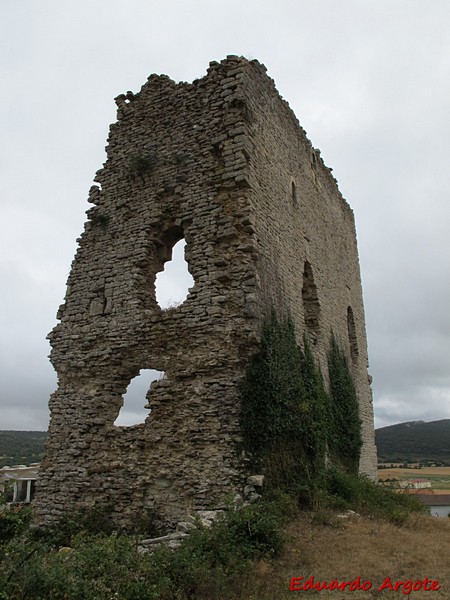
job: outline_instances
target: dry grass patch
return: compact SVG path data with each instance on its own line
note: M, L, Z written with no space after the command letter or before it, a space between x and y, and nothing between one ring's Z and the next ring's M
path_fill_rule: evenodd
M424 478L428 476L437 476L450 477L450 467L422 467L418 469L402 468L397 468L378 469L378 477L382 479L396 477L406 477L407 479Z
M271 564L260 563L249 587L247 600L281 600L298 597L304 600L315 598L333 598L337 600L353 599L368 600L375 598L391 599L409 597L418 600L450 598L450 520L413 515L406 526L399 527L391 524L360 517L340 519L330 512L314 516L306 513L288 527L288 531L291 539L281 559ZM325 591L288 591L291 577L303 577L306 581L312 574L316 581L352 581L361 575L361 581L373 582L370 591L329 590ZM441 587L438 591L413 591L408 595L387 590L377 591L387 576L393 581L422 580L426 577L438 580Z

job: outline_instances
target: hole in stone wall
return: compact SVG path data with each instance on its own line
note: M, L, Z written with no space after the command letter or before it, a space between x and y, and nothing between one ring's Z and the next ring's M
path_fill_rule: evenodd
M116 426L128 426L143 423L151 410L143 408L147 403L146 395L153 381L164 378L164 372L148 369L142 369L136 377L132 379L123 398L124 403L114 424Z
M320 306L317 290L314 280L312 269L310 263L306 261L304 266L303 279L302 295L304 310L304 317L307 330L311 333L315 335L319 334L320 328L319 324Z
M354 363L357 361L359 354L357 339L356 329L354 316L352 308L349 306L347 310L347 320L348 332L350 348L350 352L351 358Z
M292 199L295 204L297 203L297 197L296 186L293 180L291 183L291 195Z
M189 292L189 288L193 287L194 283L194 279L188 270L188 264L185 259L185 247L186 243L183 238L173 246L172 253L172 259L167 261L164 266L164 270L157 274L155 283L156 293L156 299L159 305L163 309L174 308L184 302Z

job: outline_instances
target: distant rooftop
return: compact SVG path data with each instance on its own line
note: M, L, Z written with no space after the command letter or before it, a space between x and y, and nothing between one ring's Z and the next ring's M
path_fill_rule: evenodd
M422 502L428 506L445 506L450 505L450 494L416 494Z

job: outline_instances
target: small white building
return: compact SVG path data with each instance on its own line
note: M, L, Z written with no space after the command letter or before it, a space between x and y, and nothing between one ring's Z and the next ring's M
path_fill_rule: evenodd
M431 485L431 481L426 479L421 478L417 478L415 479L408 479L410 480L400 482L400 486L401 488L412 489L428 489L432 487Z
M35 483L38 476L39 463L34 463L29 466L21 465L17 465L12 467L6 466L0 469L0 494L5 492L7 482L13 482L13 494L12 503L30 503L34 497Z

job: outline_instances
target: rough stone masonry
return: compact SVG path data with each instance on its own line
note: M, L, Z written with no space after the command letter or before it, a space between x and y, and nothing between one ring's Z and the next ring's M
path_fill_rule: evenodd
M164 75L151 75L139 93L117 96L117 122L110 127L106 161L89 193L88 219L69 276L65 301L57 313L60 321L49 336L52 347L51 359L60 382L50 401L51 419L45 460L42 465L35 507L41 520L49 522L66 513L101 502L113 503L116 523L125 525L147 510L155 511L169 525L185 517L186 512L220 507L227 495L242 491L249 474L239 453L239 388L250 357L257 347L263 317L272 309L292 315L300 341L306 332L325 376L331 330L347 353L359 398L363 437L360 472L375 475L376 456L363 305L353 212L340 194L335 180L260 62L229 55L224 61L211 63L206 76L191 83L176 83ZM162 310L155 297L155 277L171 258L173 245L184 238L185 257L195 282L184 302L178 307ZM114 425L129 383L143 368L164 371L165 378L152 384L146 396L150 415L139 425L121 428Z

